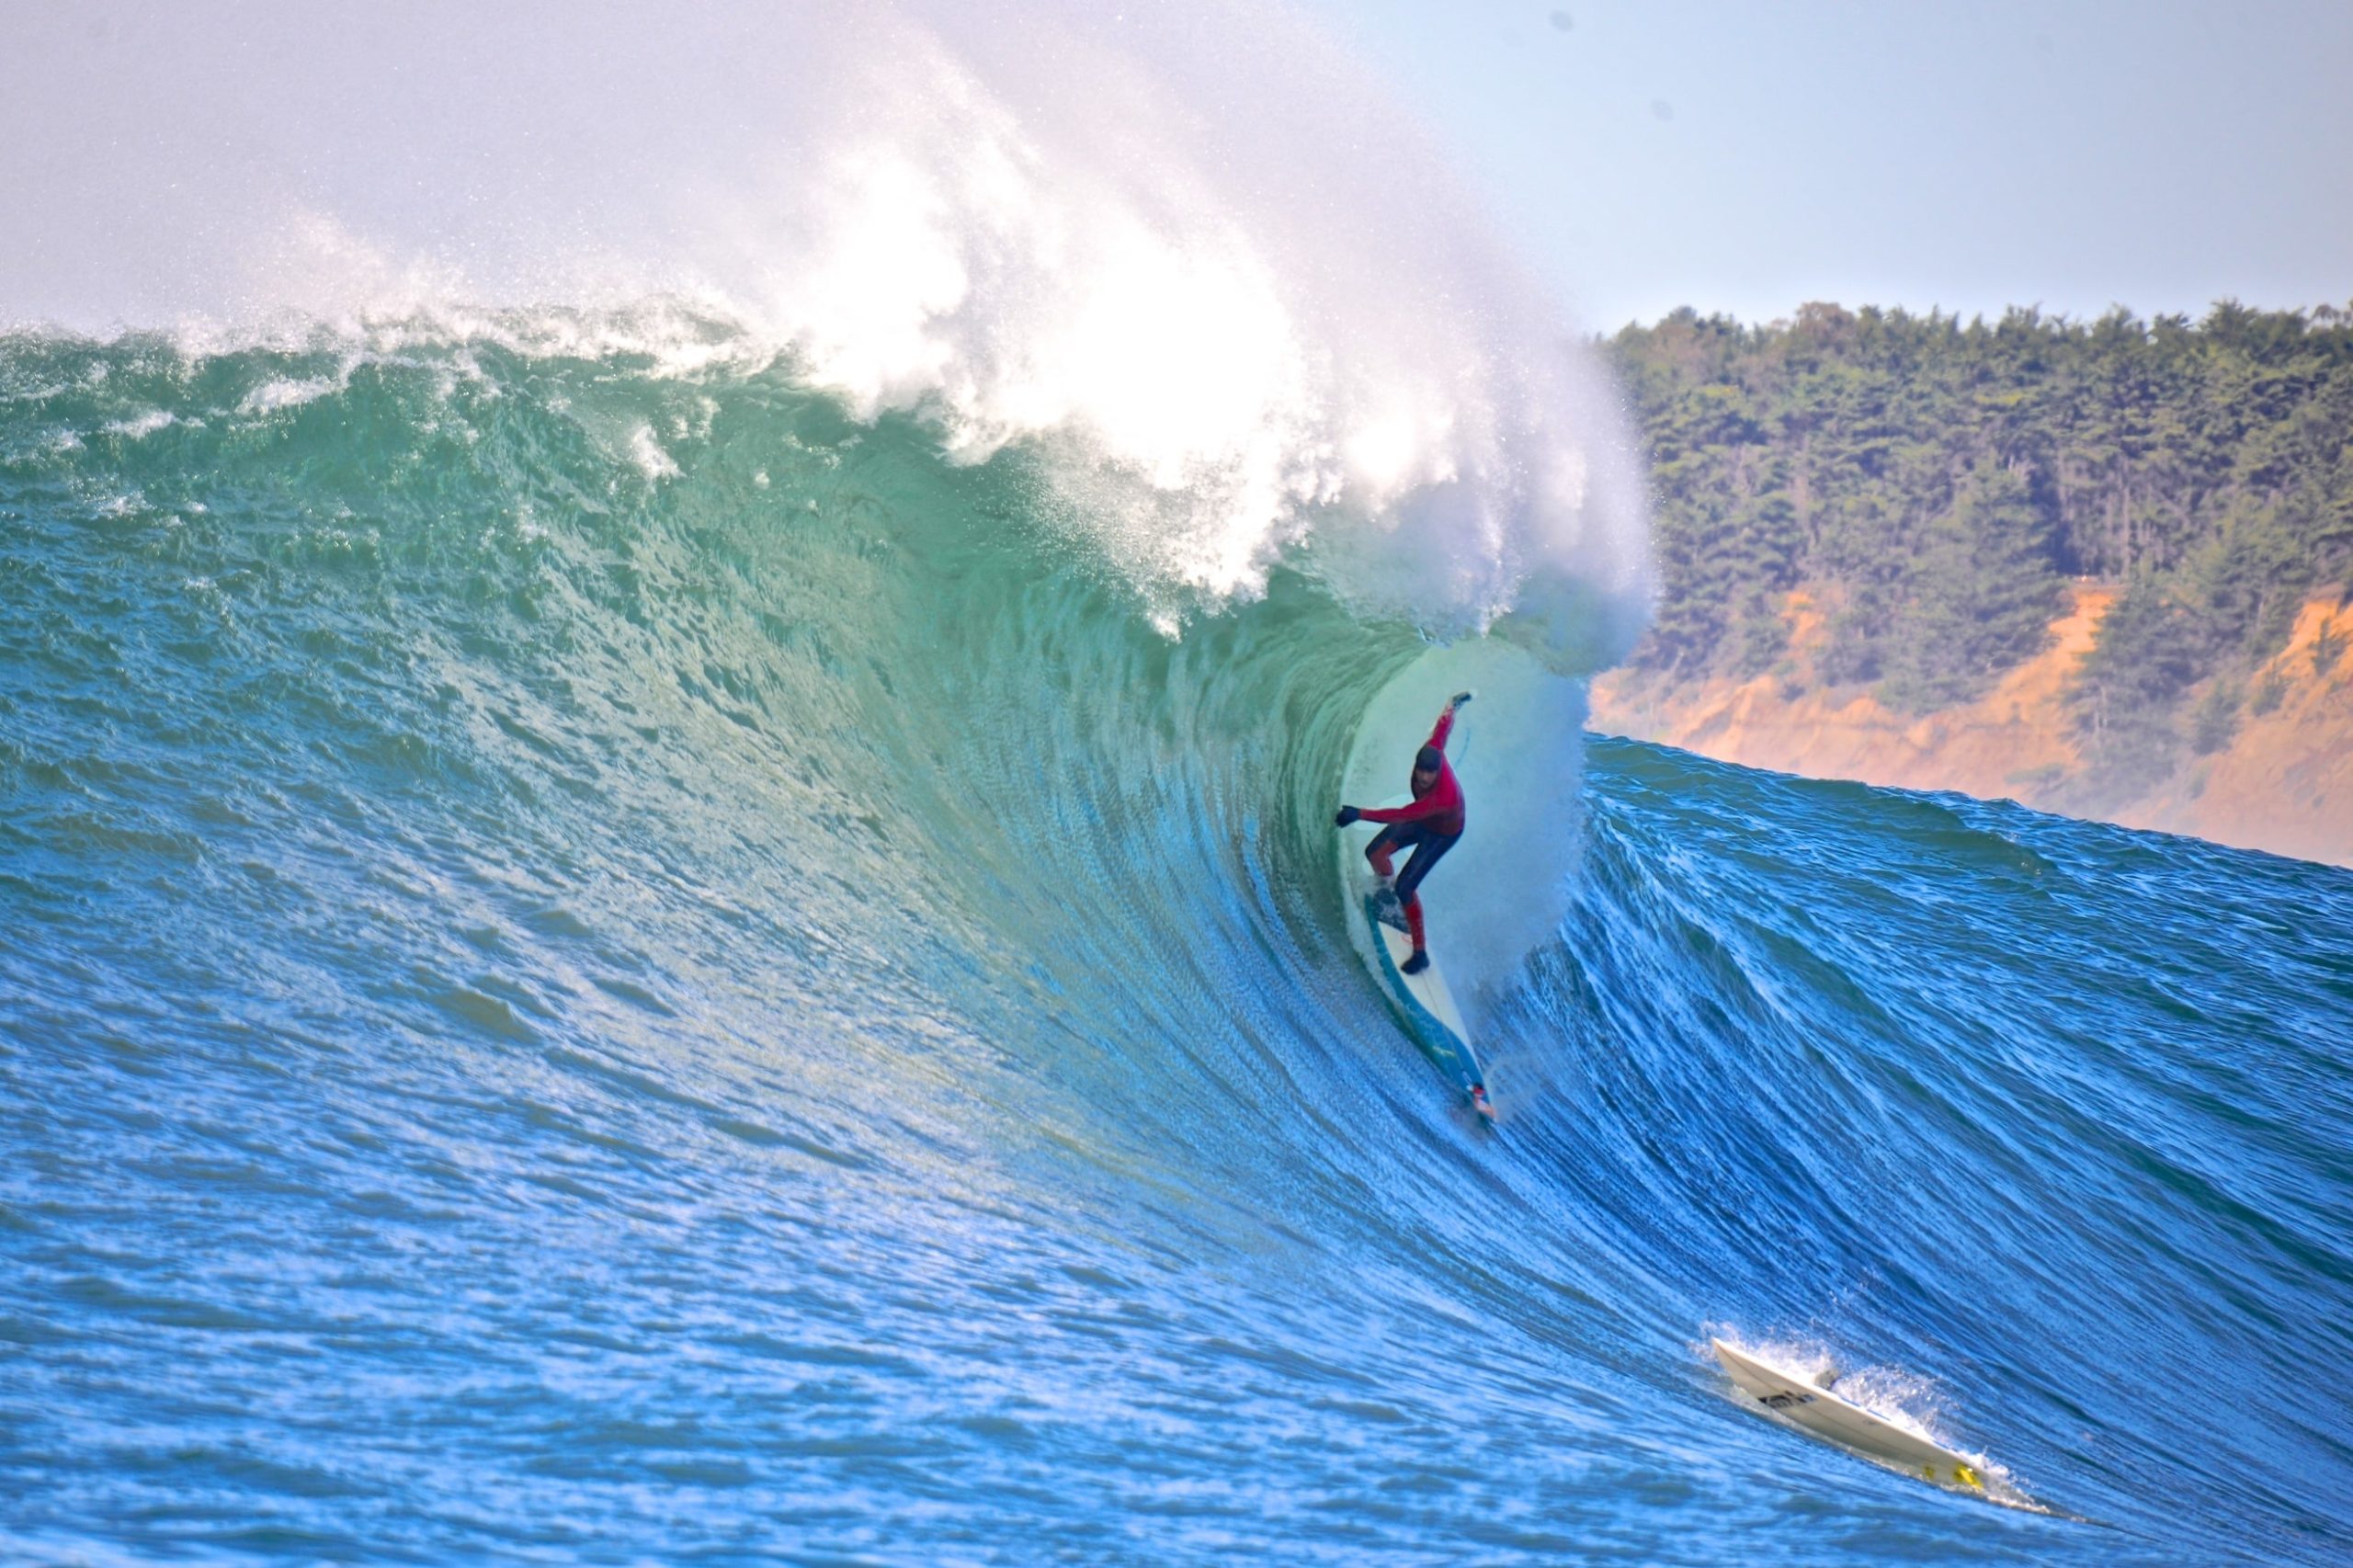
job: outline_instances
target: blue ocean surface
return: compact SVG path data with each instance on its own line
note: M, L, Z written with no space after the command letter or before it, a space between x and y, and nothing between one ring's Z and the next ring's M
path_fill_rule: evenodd
M1357 748L1404 766L1419 733L1366 731L1382 692L1452 650L1335 590L1306 561L1175 627L1074 538L1023 451L951 461L920 419L857 417L783 361L689 371L460 333L382 351L322 333L316 343L200 349L158 337L21 334L0 342L0 1557L21 1562L2342 1563L2353 1540L2353 873L1981 802L1778 777L1597 737L1533 810L1481 794L1473 765L1561 743L1470 710L1472 832L1503 851L1566 824L1563 914L1472 1006L1501 1125L1483 1131L1401 1029L1348 940L1329 816ZM1862 1392L1986 1464L1995 1500L1927 1486L1744 1408L1706 1348L1711 1335L1836 1362ZM1430 879L1433 916L1495 896L1468 858Z

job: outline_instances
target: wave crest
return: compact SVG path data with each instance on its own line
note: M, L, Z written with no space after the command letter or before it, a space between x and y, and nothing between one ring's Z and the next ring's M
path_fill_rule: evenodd
M865 418L904 410L928 419L955 461L1025 452L1059 528L1097 548L1172 632L1189 613L1262 595L1277 562L1301 563L1357 605L1450 637L1568 586L1620 604L1621 646L1647 606L1651 568L1629 439L1601 377L1409 122L1298 24L1246 5L1137 20L1044 5L982 24L949 7L909 5L847 17L771 17L533 34L527 108L479 93L480 57L522 47L507 20L375 33L363 55L331 20L259 7L240 23L275 46L222 55L236 38L181 40L196 54L167 104L176 130L240 118L250 157L306 171L299 181L256 179L234 159L131 171L179 193L140 222L187 225L66 268L85 317L115 322L158 314L218 349L328 324L347 336L380 334L386 322L440 324L458 341L492 330L599 351L642 352L687 371L784 357ZM62 79L131 125L165 111L58 40ZM376 102L391 76L418 85L433 129L385 165ZM76 233L45 200L76 185L69 170L14 199L27 232ZM122 256L172 256L171 284L120 271ZM616 69L644 58L627 96L611 93ZM321 70L349 72L344 93L320 92Z

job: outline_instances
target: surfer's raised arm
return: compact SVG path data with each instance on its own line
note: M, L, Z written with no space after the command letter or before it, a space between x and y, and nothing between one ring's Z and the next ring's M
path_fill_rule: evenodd
M1472 693L1464 691L1449 699L1438 718L1426 744L1442 751L1450 733L1456 713L1460 707L1472 699ZM1378 820L1398 820L1394 819L1373 819Z
M1459 708L1472 699L1472 693L1466 690L1449 699L1417 756L1409 784L1413 799L1406 805L1383 809L1362 809L1343 805L1336 817L1336 825L1346 826L1359 820L1386 824L1407 823L1442 816L1449 820L1438 824L1442 832L1458 835L1463 828L1463 797L1443 754Z

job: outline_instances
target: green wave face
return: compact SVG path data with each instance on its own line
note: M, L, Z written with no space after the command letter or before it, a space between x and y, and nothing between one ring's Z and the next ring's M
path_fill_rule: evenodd
M910 417L860 423L780 366L665 376L632 359L538 357L481 341L188 356L159 341L17 340L8 348L7 495L21 532L9 620L19 714L10 761L35 804L18 826L65 883L110 884L119 862L170 846L173 906L313 920L324 937L385 896L459 943L432 964L464 1019L544 1042L574 998L657 999L666 1017L726 996L760 999L722 1035L815 1037L865 1093L924 1098L908 1020L958 998L939 1027L987 1059L1009 1053L1083 1103L1103 1048L1056 1042L1070 990L1088 991L1102 1018L1156 1006L1176 1019L1238 982L1331 956L1330 812L1353 747L1393 773L1420 737L1358 731L1378 693L1433 657L1411 623L1355 614L1303 565L1275 568L1262 597L1195 606L1177 636L1162 630L1165 608L1071 519L1052 454L1014 450L978 466L943 461L937 428ZM466 983L468 930L485 931L487 962L525 938L618 944L573 979ZM727 983L665 997L641 977L679 969ZM1157 949L1173 961L1138 973L1131 955Z

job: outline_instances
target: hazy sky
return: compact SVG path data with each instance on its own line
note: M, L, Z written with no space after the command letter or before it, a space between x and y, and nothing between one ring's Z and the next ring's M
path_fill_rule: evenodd
M2199 314L2222 296L2268 307L2353 303L2353 0L1277 0L1299 7L1370 66L1493 210L1517 249L1586 327L1604 331L1686 304L1763 321L1814 299L1989 314L2019 303L2082 318L2110 307ZM104 6L0 0L0 317L101 321L165 307L232 256L249 271L283 210L313 210L392 245L437 244L485 284L529 220L639 255L615 235L673 231L634 209L689 200L695 178L756 167L832 102L821 44L870 9L834 0L714 0L649 28L645 0L513 0L324 8L293 0L163 0ZM1200 113L1252 146L1290 137L1307 169L1382 157L1379 124L1352 150L1284 120L1252 69L1274 72L1273 93L1313 97L1313 61L1248 59L1248 28L1219 45L1213 0L1130 0L1127 18L1102 0L908 0L972 47L997 47L1029 12L1078 15L1095 33L1155 17L1164 35L1202 18L1210 70ZM1076 65L1051 80L1084 102L1113 90ZM1257 174L1227 170L1246 195Z
M2267 307L2353 302L2353 0L1305 0L1421 112L1586 325L1606 329L1686 304L1767 320L1816 298L1993 314L2013 302L2081 317L2121 302L2140 313L2202 311L2225 295Z

